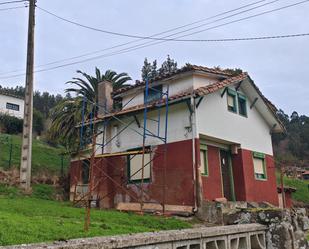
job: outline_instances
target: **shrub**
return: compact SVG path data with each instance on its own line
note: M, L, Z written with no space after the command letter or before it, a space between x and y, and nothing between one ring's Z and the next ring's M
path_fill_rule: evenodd
M7 114L0 114L0 125L5 132L9 134L17 134L22 132L23 126L23 120L16 117L11 116Z

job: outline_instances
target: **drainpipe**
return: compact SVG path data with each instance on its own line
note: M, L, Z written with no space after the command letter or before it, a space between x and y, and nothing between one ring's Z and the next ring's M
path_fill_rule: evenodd
M192 94L191 96L190 101L190 107L191 105L190 112L190 121L192 129L192 165L193 175L194 193L194 212L197 212L197 185L196 178L197 180L196 158L196 150L195 146L196 130L196 126L195 117L196 119L195 111L196 111L194 98Z

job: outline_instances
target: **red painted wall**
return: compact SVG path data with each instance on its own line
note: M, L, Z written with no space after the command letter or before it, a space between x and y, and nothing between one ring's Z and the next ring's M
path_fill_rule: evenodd
M192 158L192 140L184 141L167 144L167 157L165 195L166 204L179 205L194 205L194 188ZM274 162L272 156L266 155L267 177L267 181L256 180L254 174L252 152L248 150L239 149L238 154L232 156L233 173L236 198L239 201L253 201L257 202L266 201L278 206L278 199L275 174ZM100 159L96 159L96 166L94 172L94 179L96 191L102 199L99 206L108 208L113 207L119 202L138 202L140 197L140 190L135 184L128 184L126 157L122 156ZM220 164L220 150L216 147L212 146L208 146L208 164L209 176L202 176L202 186L204 198L208 200L223 197L222 188L222 182ZM151 174L151 183L144 183L144 200L148 202L162 203L163 199L164 171L164 163L163 154L164 146L161 145L154 148L154 155L156 159L153 162ZM81 180L81 163L77 161L71 163L70 174L70 180L71 186ZM196 139L196 159L198 164L200 164L199 151L199 141Z
M259 202L266 201L274 205L278 206L278 199L276 182L274 161L272 156L268 155L265 155L267 176L267 180L259 180L255 179L252 152L248 150L242 149L238 151L241 155L243 164L244 177L245 197L245 201L250 201ZM240 192L238 196L242 196L243 192ZM240 183L239 182L234 184L236 185Z
M167 157L166 170L164 171L164 145L160 145L154 148L153 156L155 157L152 166L151 175L151 182L144 184L144 198L145 202L162 203L164 195L164 173L166 171L165 196L165 204L178 205L194 205L194 190L193 177L192 154L192 140L181 141L167 144ZM96 159L96 165L94 173L95 181L97 184L96 192L98 192L101 198L105 197L100 203L100 207L114 207L117 202L139 202L140 194L140 189L134 184L128 184L126 156L119 156L100 159ZM81 180L79 162L72 162L70 172L71 184L75 183L74 178Z
M220 166L220 160L219 149L216 147L211 146L207 146L208 166L208 172L209 172L208 176L202 176L203 192L204 198L211 201L217 198L223 197L222 188L222 182ZM200 161L200 157L198 157L199 163Z

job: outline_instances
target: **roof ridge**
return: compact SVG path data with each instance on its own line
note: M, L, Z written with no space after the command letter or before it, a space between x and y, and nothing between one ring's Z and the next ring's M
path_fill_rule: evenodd
M216 74L227 77L233 77L233 75L229 73L228 73L221 69L211 68L204 66L200 66L192 64L187 63L186 65L172 72L162 75L160 75L150 80L150 84L151 83L155 81L162 80L173 76L179 74L192 71L203 71L207 73ZM127 86L113 91L113 95L125 92L129 90L137 87L145 85L145 81L136 80L134 85Z

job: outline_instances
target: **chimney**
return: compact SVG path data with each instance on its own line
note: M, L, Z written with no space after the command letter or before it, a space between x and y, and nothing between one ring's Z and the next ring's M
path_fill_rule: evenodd
M112 111L113 107L113 103L112 94L113 89L112 82L108 81L103 81L98 84L98 102L99 108L98 112L99 116L104 115Z

